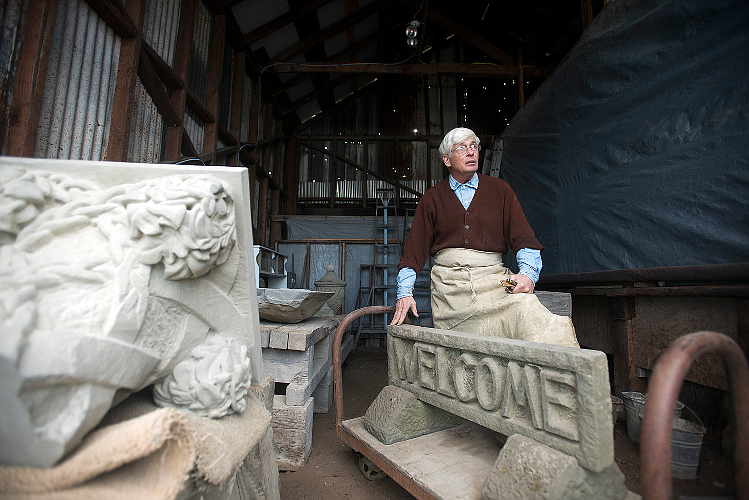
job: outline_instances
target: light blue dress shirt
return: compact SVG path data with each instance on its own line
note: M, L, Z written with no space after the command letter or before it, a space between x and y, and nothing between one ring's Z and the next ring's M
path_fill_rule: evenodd
M542 262L540 251L536 249L523 248L517 251L516 255L516 259L518 263L519 273L529 277L534 284L537 282L542 268ZM451 174L449 177L449 184L465 209L468 209L478 186L479 180L478 175L475 173L471 179L463 184L458 183ZM415 270L408 267L403 267L399 272L397 278L397 299L413 295L413 288L416 280L417 274Z

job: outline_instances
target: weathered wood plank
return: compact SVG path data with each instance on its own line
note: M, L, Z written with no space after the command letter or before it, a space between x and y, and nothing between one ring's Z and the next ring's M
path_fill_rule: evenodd
M344 421L343 426L347 431L370 447L372 451L392 464L403 474L417 482L436 498L462 500L481 498L481 489L497 458L501 447L495 438L493 431L469 422L450 429L440 431L386 446L364 429L364 417L353 419Z

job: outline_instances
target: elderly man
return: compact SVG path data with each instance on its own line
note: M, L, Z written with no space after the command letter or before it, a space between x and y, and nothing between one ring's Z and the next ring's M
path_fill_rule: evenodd
M436 258L431 274L431 296L433 323L435 328L579 347L570 319L550 313L532 293L542 267L541 253L543 249L527 221L514 192L505 181L477 173L481 140L468 128L455 128L445 136L439 148L450 174L448 178L429 189L419 202L404 253L399 265L396 311L391 324L401 324L409 311L418 316L416 305L412 292L416 276L423 267L430 253ZM519 274L513 274L502 264L502 255L510 249L515 250L519 268ZM505 285L508 278L516 283L514 287Z

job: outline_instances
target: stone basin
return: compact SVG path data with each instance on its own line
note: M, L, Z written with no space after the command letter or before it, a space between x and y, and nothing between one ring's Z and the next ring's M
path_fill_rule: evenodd
M317 313L334 293L309 290L305 289L295 289L281 288L277 289L265 288L257 288L257 294L260 318L271 321L282 323L296 323L306 320Z

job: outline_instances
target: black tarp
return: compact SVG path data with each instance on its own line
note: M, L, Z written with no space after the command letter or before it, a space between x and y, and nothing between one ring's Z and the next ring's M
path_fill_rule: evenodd
M614 0L605 6L561 64L528 101L503 133L504 151L500 176L512 185L539 240L545 245L543 274L595 272L626 269L749 262L749 1L693 0Z

